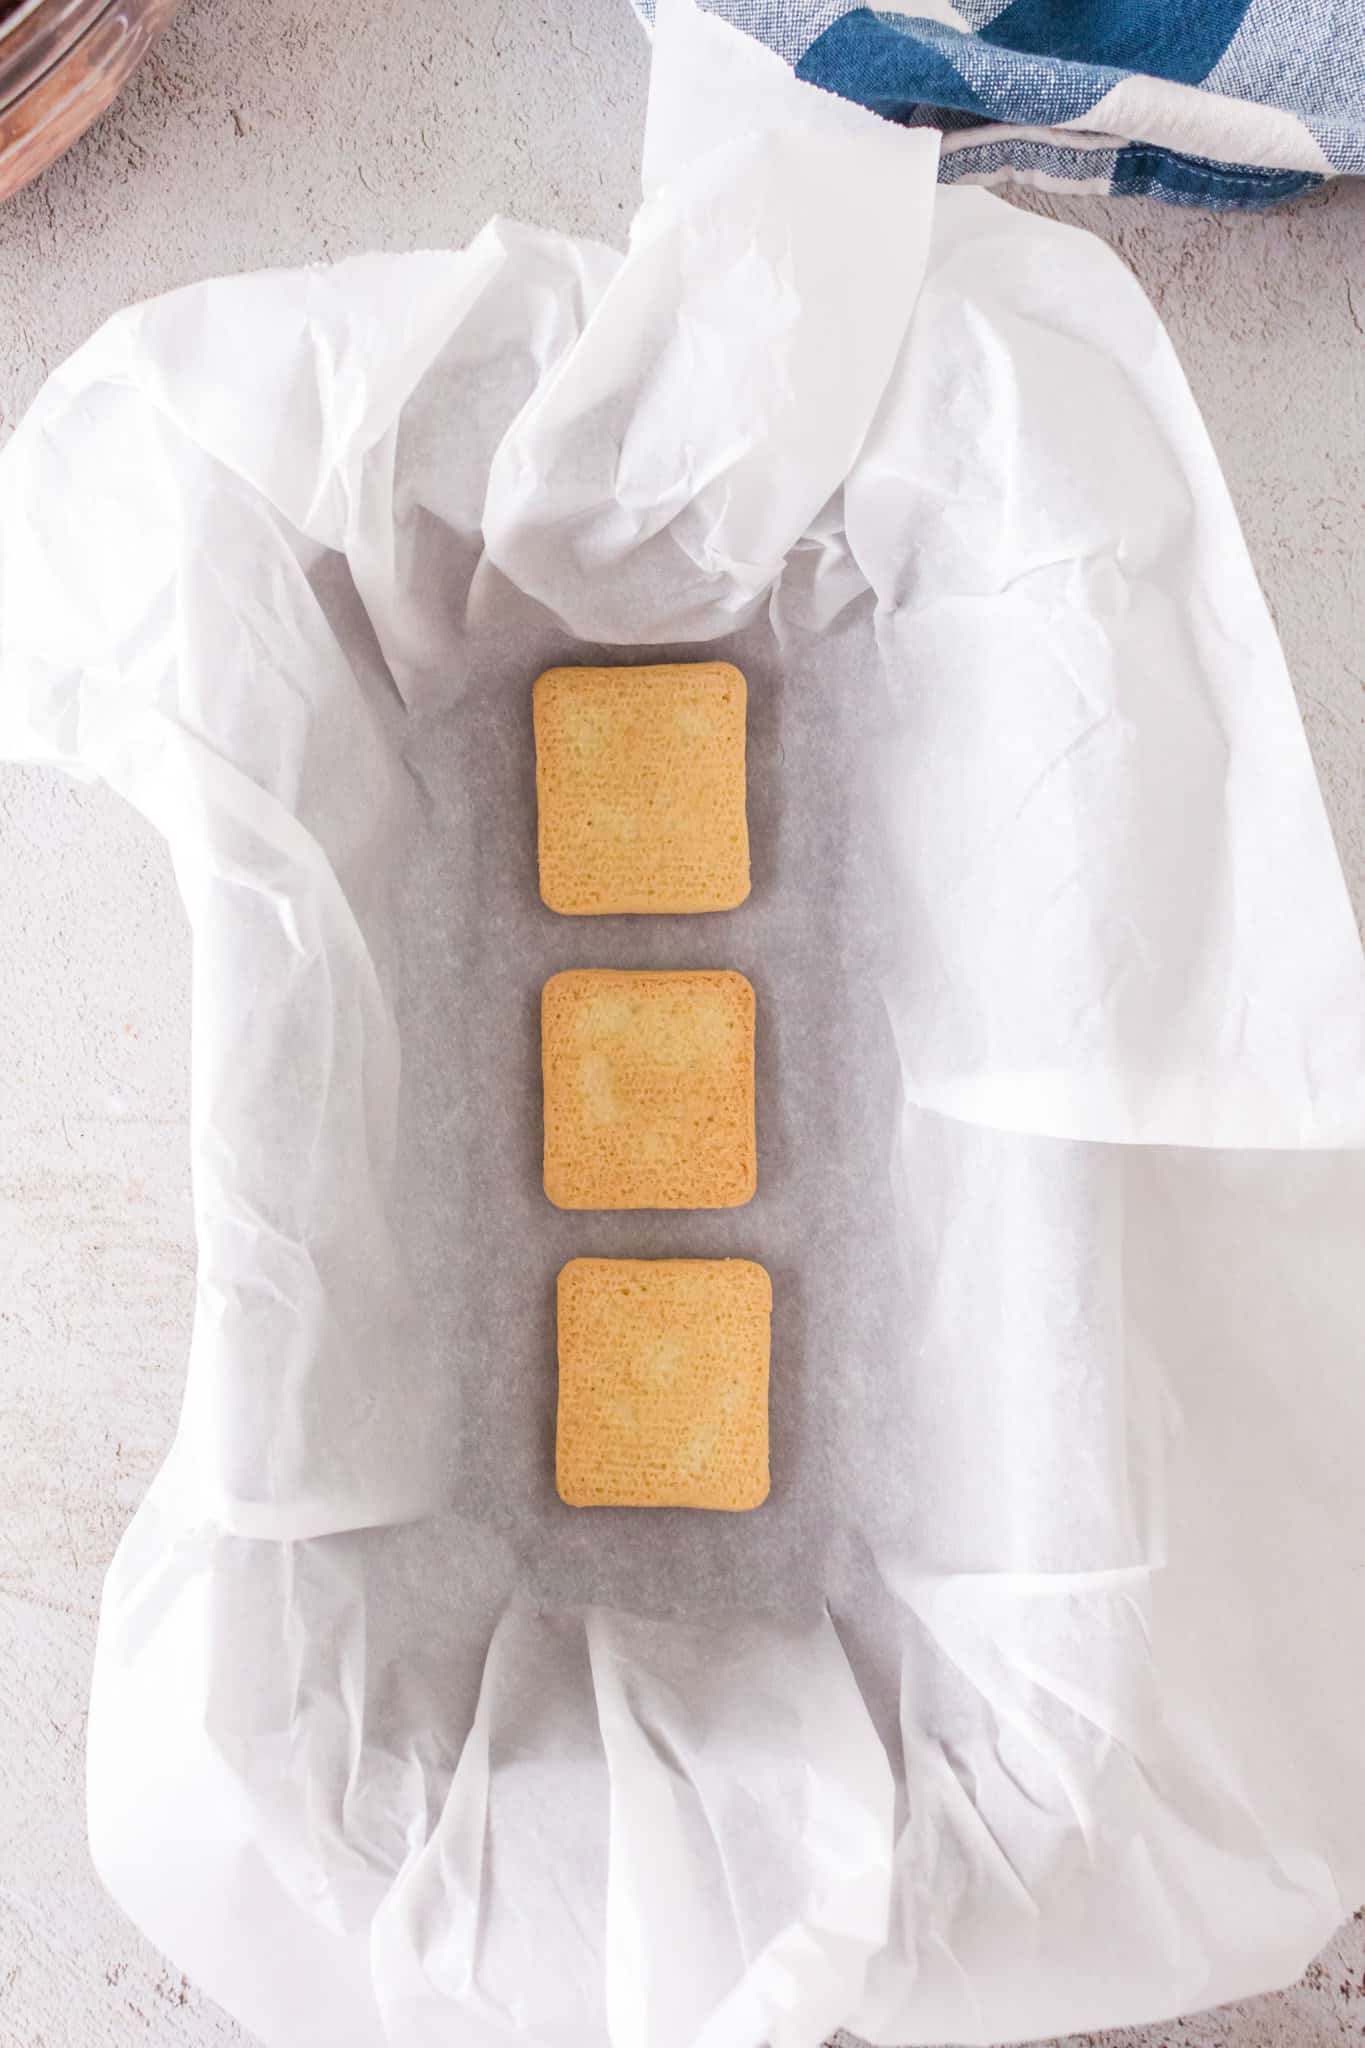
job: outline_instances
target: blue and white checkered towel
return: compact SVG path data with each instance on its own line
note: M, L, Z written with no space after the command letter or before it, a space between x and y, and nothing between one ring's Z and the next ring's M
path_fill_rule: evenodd
M1265 208L1339 174L1365 172L1365 0L1003 0L930 0L928 11L912 15L857 5L853 0L702 0L703 5L778 51L803 78L901 123L942 129L941 181L989 183L1007 179L1075 191L1151 196L1178 204L1217 208ZM635 0L648 18L655 0Z

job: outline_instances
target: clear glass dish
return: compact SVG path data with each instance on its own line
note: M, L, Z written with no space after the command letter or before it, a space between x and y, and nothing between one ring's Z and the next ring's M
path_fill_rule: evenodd
M175 11L176 0L22 0L0 14L0 201L9 196L59 156L104 111Z

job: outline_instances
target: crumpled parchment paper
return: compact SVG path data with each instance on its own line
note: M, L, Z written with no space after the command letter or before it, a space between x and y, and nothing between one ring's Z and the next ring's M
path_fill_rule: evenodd
M1094 239L933 181L935 144L803 86L764 51L677 0L660 19L641 208L626 256L498 222L466 249L206 283L119 316L54 377L0 462L0 751L106 779L165 832L194 932L192 1147L199 1285L182 1430L109 1573L89 1729L91 1843L105 1882L144 1930L264 2041L286 2048L518 2043L807 2048L839 2022L884 2042L987 2041L1149 2019L1289 1980L1365 1892L1364 1376L1360 1373L1365 972L1287 676L1205 433L1160 325L1120 263ZM756 1256L774 1275L773 1499L748 1518L569 1511L553 1497L553 1274L586 1252ZM704 644L749 675L753 898L724 918L560 920L536 899L530 683L548 662L681 655ZM564 1215L538 1192L537 991L558 967L737 965L758 989L760 1195L717 1215Z

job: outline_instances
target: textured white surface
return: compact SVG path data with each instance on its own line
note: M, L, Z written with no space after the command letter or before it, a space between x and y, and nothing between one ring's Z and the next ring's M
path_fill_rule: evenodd
M158 840L112 798L33 771L0 774L0 1676L0 2043L26 2048L241 2042L241 2032L158 1960L103 1897L87 1864L81 1807L83 1713L100 1582L110 1552L173 1432L193 1286L186 1153L187 949L169 868ZM400 11L353 0L195 0L119 104L61 164L0 213L0 437L48 371L117 305L213 271L463 240L494 211L619 242L634 204L646 52L624 0L408 0ZM1204 410L1279 624L1358 910L1365 899L1365 587L1351 569L1365 545L1365 186L1319 192L1289 211L1238 221L1036 196L1028 202L1097 228L1125 254L1162 311ZM1357 2039L1365 2029L1365 1929L1357 1922L1296 1990L1122 2040L1276 2047Z

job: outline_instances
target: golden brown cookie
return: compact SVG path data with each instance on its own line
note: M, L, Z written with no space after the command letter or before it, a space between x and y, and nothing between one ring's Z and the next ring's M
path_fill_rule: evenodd
M620 1260L577 1258L563 1267L558 1277L558 1360L557 1487L569 1505L678 1506L738 1511L757 1507L768 1495L768 1388L772 1291L767 1271L749 1260Z
M569 1209L714 1208L742 1205L754 1195L757 1170L754 1101L755 992L742 974L718 969L689 972L573 970L552 976L542 992L545 1193L556 1206Z
M702 912L729 909L744 901L750 886L745 794L746 682L728 662L705 662L617 668L559 668L546 671L534 686L533 711L536 745L540 892L549 908L567 914Z

